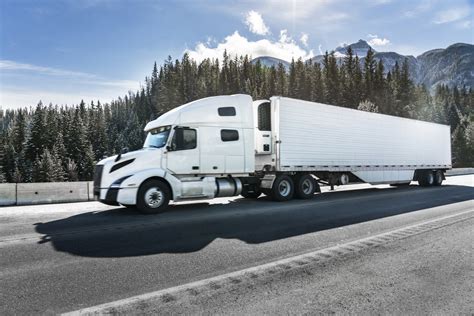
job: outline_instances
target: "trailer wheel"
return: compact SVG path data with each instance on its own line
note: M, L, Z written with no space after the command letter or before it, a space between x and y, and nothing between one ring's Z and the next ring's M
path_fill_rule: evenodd
M430 170L425 170L420 173L418 177L418 182L420 186L424 187L428 187L433 185L435 180L434 179L434 173Z
M298 176L297 176L295 180L295 194L297 198L302 199L309 199L313 197L314 197L314 193L316 192L318 185L314 178L311 175L307 174L303 174Z
M168 187L165 183L159 180L153 179L147 181L140 186L137 196L137 207L140 212L147 214L155 214L160 213L165 211L167 207L170 200L171 195L170 191Z
M284 175L279 175L274 181L273 186L271 192L271 197L276 201L286 201L290 200L293 196L294 192L294 183L290 176Z
M434 172L434 181L433 185L436 186L440 186L442 183L444 179L444 174L442 170L438 170Z

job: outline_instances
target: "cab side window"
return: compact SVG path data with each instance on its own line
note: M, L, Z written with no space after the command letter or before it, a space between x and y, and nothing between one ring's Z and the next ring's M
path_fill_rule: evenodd
M237 130L222 129L221 132L221 140L224 142L234 141L238 141L239 139L239 134Z
M176 128L173 137L171 144L171 150L173 151L184 150L188 150L193 149L197 147L197 133L195 129L185 128Z

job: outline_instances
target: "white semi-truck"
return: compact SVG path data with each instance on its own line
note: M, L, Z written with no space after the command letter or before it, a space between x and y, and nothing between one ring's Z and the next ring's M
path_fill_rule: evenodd
M143 149L107 158L97 164L94 176L94 193L99 201L113 205L133 206L145 213L157 213L165 210L170 200L182 201L242 195L247 198L256 198L262 194L268 195L278 201L287 201L293 198L308 199L320 191L319 182L332 186L360 182L375 184L405 185L415 180L422 186L439 186L444 179L444 171L451 168L450 130L449 126L282 97L273 97L268 100L253 101L249 95L231 95L210 97L191 102L174 109L147 124L145 128L147 135Z

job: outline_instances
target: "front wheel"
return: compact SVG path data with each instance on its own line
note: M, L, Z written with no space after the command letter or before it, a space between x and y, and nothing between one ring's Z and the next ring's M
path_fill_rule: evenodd
M160 213L165 211L167 207L171 197L171 193L167 185L162 181L153 179L147 181L141 185L137 195L137 207L140 212L147 214L155 214Z
M284 175L278 175L274 181L273 186L271 190L271 197L276 201L287 201L292 199L294 192L294 185L293 181L290 176Z

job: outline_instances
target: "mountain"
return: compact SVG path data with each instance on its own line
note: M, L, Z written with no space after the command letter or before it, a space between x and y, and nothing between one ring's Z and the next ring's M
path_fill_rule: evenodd
M401 66L406 58L409 65L411 79L417 84L422 84L432 91L439 85L443 84L452 87L454 86L470 88L474 88L474 45L463 43L456 43L444 49L436 49L428 51L416 57L409 55L403 55L396 52L375 52L374 59L382 61L386 72L391 71L397 62ZM347 50L350 46L355 54L360 58L362 66L367 52L371 47L364 39L349 45L345 44L336 48L334 52L339 64L347 54ZM289 62L276 58L268 56L252 59L253 64L258 60L267 67L276 66L281 62L289 69ZM323 55L319 55L312 58L313 62L323 63Z
M416 58L419 65L418 82L430 87L442 84L452 86L466 86L474 89L474 45L461 43L457 43L450 46L445 49L438 49L427 51Z
M367 42L363 40L360 40L357 42L349 45L345 44L336 48L334 51L335 51L335 56L338 57L343 57L347 54L347 50L350 46L354 55L356 55L360 58L364 58L367 54L368 50L372 48L373 51L376 52Z
M277 67L279 63L282 63L284 65L285 69L289 69L290 64L289 62L278 58L267 56L262 56L254 59L251 61L253 65L254 64L258 61L264 66L269 67L275 66L275 68Z

